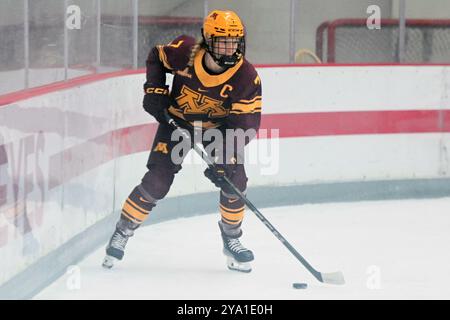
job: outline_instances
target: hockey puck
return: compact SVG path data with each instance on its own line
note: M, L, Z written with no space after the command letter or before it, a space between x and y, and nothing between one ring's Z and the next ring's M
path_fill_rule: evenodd
M298 289L305 289L307 288L307 284L305 283L293 283L293 288Z

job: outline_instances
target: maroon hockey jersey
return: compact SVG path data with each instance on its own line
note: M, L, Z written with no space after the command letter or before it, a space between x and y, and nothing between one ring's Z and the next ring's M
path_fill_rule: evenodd
M167 73L172 73L174 77L170 95L177 103L169 107L169 112L175 117L190 122L201 121L203 128L214 128L218 127L234 129L258 129L260 124L261 108L261 82L256 70L244 57L233 67L220 74L209 74L204 65L203 59L206 51L203 47L197 52L192 66L188 66L192 48L196 43L195 39L186 35L182 35L167 45L160 45L152 49L147 60L147 84L154 86L161 86L165 85Z

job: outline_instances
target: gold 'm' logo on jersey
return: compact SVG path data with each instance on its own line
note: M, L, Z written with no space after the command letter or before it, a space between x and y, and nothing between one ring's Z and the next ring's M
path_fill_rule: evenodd
M209 97L205 95L195 91L184 85L181 90L181 95L176 98L178 104L185 114L208 114L209 118L219 117L223 117L227 115L227 110L222 106L223 102Z

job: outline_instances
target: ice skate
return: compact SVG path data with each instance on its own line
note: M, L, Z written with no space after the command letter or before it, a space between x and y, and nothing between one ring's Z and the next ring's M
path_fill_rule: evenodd
M125 248L129 238L134 234L134 230L138 227L138 225L130 221L121 218L117 224L116 228L106 248L106 255L103 261L102 266L105 268L110 269L114 266L115 262L123 259L124 253Z
M103 262L102 266L109 269L113 267L114 263L118 260L122 260L124 253L125 247L129 237L121 232L120 230L116 229L113 235L110 240L106 249L106 255Z
M251 267L250 262L254 260L254 256L251 250L244 247L240 242L238 238L232 238L225 235L219 222L219 224L221 231L223 243L223 252L227 259L227 263L228 269L247 273L251 272L252 268Z

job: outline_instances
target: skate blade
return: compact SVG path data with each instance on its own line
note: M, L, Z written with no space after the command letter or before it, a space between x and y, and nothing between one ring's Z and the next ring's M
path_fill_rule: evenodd
M239 262L235 260L235 259L231 257L227 257L227 266L229 270L242 272L246 273L250 273L252 270L250 263L246 262Z
M102 264L103 267L107 269L111 269L114 265L114 264L117 259L111 256L106 255Z

